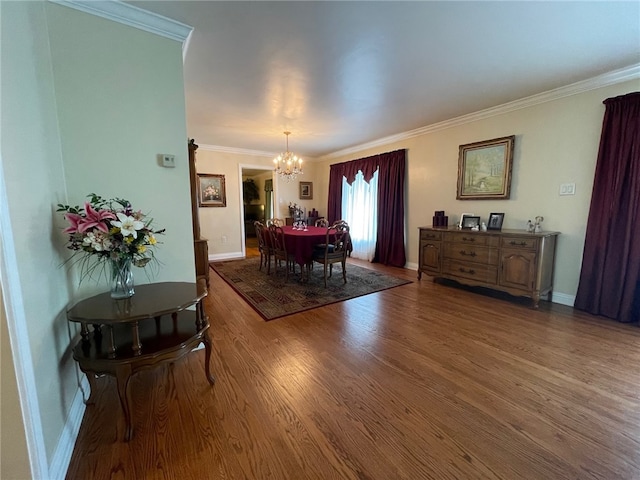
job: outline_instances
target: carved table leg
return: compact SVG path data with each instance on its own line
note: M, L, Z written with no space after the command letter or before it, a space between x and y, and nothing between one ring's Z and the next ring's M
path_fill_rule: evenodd
M85 405L95 404L94 395L96 388L96 376L93 372L87 371L81 369L86 376L89 384L90 389L89 396L85 401Z
M117 389L120 402L124 414L125 424L125 430L124 441L127 442L132 438L132 423L130 407L131 403L131 395L128 387L131 376L131 367L128 365L124 365L117 367L116 372Z
M210 368L210 362L212 350L212 346L211 341L208 335L208 332L204 332L203 337L203 342L205 346L205 371L207 379L210 385L214 385L215 381L214 377L211 375Z

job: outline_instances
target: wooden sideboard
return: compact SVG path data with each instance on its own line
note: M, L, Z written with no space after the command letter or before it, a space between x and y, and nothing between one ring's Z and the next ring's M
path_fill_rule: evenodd
M524 296L532 299L534 308L538 307L541 296L552 293L556 241L560 232L530 233L518 230L489 231L485 232L460 229L456 227L420 227L418 279L421 279L422 273L435 277L453 280L466 285L486 287L508 293L515 296Z

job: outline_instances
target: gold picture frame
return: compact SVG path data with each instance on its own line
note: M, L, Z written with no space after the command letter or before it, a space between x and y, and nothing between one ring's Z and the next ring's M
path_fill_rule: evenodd
M198 174L198 203L200 207L226 207L226 199L225 176L218 174Z
M498 199L509 199L512 169L515 135L504 137L459 146L459 157L457 191L457 200Z
M313 183L311 182L299 182L299 198L302 200L309 200L313 199Z

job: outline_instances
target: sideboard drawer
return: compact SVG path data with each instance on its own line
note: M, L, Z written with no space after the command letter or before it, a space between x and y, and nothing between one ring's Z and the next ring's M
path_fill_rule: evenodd
M447 259L445 259L443 263L443 274L458 277L474 280L482 283L495 285L497 282L498 274L498 270L496 266L478 264L470 262L463 262Z
M422 240L441 241L442 237L442 233L441 232L437 232L425 230L421 230L420 233L420 240Z
M498 266L498 248L459 243L445 243L444 248L445 257L465 262L476 262L481 264Z
M501 239L501 244L502 248L517 249L536 250L538 247L539 240L537 237L525 236L502 236Z
M445 240L449 242L463 243L465 244L497 247L499 244L499 237L482 233L474 232L469 233L465 232L447 232L445 235Z

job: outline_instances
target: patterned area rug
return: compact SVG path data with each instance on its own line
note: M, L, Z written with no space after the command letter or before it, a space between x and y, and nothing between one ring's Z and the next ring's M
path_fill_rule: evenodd
M210 264L214 271L242 296L265 320L269 320L380 291L410 283L410 281L387 275L351 264L347 265L347 284L343 283L341 265L334 265L333 274L327 281L327 288L324 287L322 265L315 265L309 276L308 283L299 283L300 273L299 266L296 267L296 274L289 274L288 282L285 282L284 267L279 268L276 275L272 266L271 274L267 276L265 268L259 270L259 257L240 260L214 262Z

